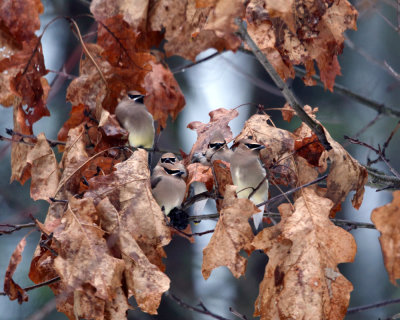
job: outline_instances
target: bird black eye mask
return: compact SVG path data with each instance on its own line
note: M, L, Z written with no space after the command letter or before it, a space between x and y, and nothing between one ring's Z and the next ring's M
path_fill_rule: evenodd
M140 103L144 103L144 97L146 96L139 94L129 94L128 92L128 95L129 99L134 100L136 102Z

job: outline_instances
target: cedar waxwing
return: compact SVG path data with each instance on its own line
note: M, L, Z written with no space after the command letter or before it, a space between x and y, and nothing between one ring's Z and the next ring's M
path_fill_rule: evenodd
M165 173L164 169L162 166L162 165L167 163L172 164L180 163L178 158L175 155L175 154L169 152L167 153L162 154L157 164L154 168L153 171L152 176L155 176ZM183 166L179 167L185 171L185 175L184 173L183 178L186 178L187 174L186 168L182 165Z
M205 153L205 156L208 162L211 163L216 160L222 160L230 163L230 159L233 153L227 146L226 140L224 138L220 131L216 131L212 136L209 143L208 148Z
M143 102L144 95L143 95L136 91L129 91L126 96L119 103L116 108L115 113L118 120L121 124L129 133L129 144L134 147L139 147L150 148L153 146L155 133L153 116L148 111Z
M268 200L268 189L269 185L266 176L266 170L262 165L259 156L260 150L266 147L250 139L243 139L238 142L238 145L231 158L230 167L233 182L237 187L237 194L238 198L247 198L251 195L250 200L256 205ZM262 229L262 218L265 206L260 207L258 208L262 211L253 215L254 224L257 230Z
M173 164L169 163L163 163L156 167L151 178L152 193L155 199L166 215L168 215L172 209L179 207L182 203L184 199L186 191L186 184L183 178L188 174L183 164L178 162Z
M162 155L159 160L158 164L164 163L168 163L172 164L177 162L179 161L175 154L169 152L162 154Z

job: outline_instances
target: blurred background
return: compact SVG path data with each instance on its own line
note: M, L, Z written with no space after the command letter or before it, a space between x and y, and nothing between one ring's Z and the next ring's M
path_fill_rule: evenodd
M161 136L160 147L176 151L180 148L188 153L196 139L196 133L186 128L188 122L195 121L209 122L209 111L220 107L231 108L247 103L261 104L266 107L277 108L284 106L284 100L256 59L250 54L226 52L183 71L182 67L190 62L174 57L167 59L185 96L187 104L175 122L169 124ZM368 1L370 0L352 1L360 12L357 32L351 31L346 33L347 38L343 54L338 57L344 75L337 78L336 82L361 95L396 109L400 110L400 77L389 69L400 71L400 47L398 22L399 8L394 0ZM255 251L249 259L246 276L236 280L224 266L215 270L206 282L201 275L202 251L212 235L205 235L197 238L195 244L176 236L167 248L167 273L171 280L171 292L187 303L195 306L201 301L210 311L230 319L236 318L229 310L230 306L251 320L259 284L263 277L267 256ZM359 228L351 231L357 242L358 250L354 263L340 266L341 271L352 282L354 289L351 295L350 307L363 305L400 297L400 290L391 284L383 264L377 231ZM289 83L303 104L319 107L318 118L336 140L344 144L344 135L353 136L378 115L375 111L345 96L327 91L320 87L305 87L302 81L297 78ZM29 213L44 222L48 205L43 201L34 202L29 196L29 182L22 186L15 182L10 185L10 144L0 141L0 223L16 224L30 222ZM77 75L79 57L81 52L80 45L64 20L57 20L46 32L43 38L43 48L46 66L51 71L62 71L64 65L74 66L65 73ZM20 305L0 295L0 320L29 319L67 319L64 315L56 312L54 297L50 289L43 287L29 292L29 302ZM34 134L44 132L48 138L56 139L58 131L68 116L70 105L65 102L65 93L70 80L61 76L54 82L48 106L52 117L42 119L34 127ZM392 201L391 192L385 191L379 192L367 187L361 208L357 211L352 208L349 200L342 206L343 210L337 214L337 218L369 222L372 209ZM89 1L43 0L45 11L42 17L42 27L58 15L75 16L89 12ZM158 316L150 316L138 310L130 311L128 319L210 319L186 309L164 296ZM399 119L382 116L370 127L360 135L360 139L375 146L384 143L396 125ZM28 238L22 261L13 277L23 288L33 284L28 277L30 261L39 238L39 232L33 232ZM11 255L19 241L29 231L24 230L0 237L0 275L4 275ZM365 319L389 319L395 314L400 312L400 305L392 305L346 316L348 320ZM246 106L239 108L240 116L230 123L235 136L239 133L246 119L256 111L255 107ZM400 169L399 134L395 134L386 154L395 168ZM365 165L368 157L375 158L368 150L360 146L345 145L350 154ZM0 134L5 134L5 128L12 128L12 109L0 108ZM277 127L292 130L300 124L295 118L289 123L283 121L279 111L269 111ZM95 30L91 18L77 18L82 34ZM204 221L194 227L194 231L199 232L214 228L216 221ZM199 55L198 60L211 55L215 51L209 50ZM209 213L216 212L214 204L208 204L205 210ZM55 72L50 72L47 77L50 83L55 79ZM382 164L376 167L389 172ZM272 190L272 195L277 194L277 190Z

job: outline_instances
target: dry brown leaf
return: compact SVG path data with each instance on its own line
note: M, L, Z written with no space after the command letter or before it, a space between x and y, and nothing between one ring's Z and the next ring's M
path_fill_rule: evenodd
M304 81L307 85L316 85L311 76L315 74L314 61L316 62L320 71L320 77L326 88L332 91L336 75L340 75L340 67L336 56L342 52L344 38L343 33L347 28L356 29L357 10L347 1L333 1L328 0L302 1L297 2L291 1L261 0L251 0L246 9L246 18L248 22L248 32L273 65L281 77L285 80L290 77L294 79L295 75L293 65L303 64L306 68L307 74Z
M237 199L236 194L236 187L229 184L226 188L225 195L220 214L215 230L209 243L203 251L203 257L202 272L204 279L208 279L213 269L222 266L228 267L232 274L237 278L244 274L246 269L247 260L240 255L240 251L245 250L249 255L252 250L251 242L254 237L251 227L248 220L253 214L259 211L249 199Z
M159 122L159 125L165 129L168 116L169 114L174 121L178 114L185 106L185 99L178 84L169 68L160 63L149 62L153 70L147 74L144 79L144 86L146 91L146 95L144 102L150 113L152 113L154 120Z
M212 164L215 176L216 184L215 188L217 189L218 186L218 194L222 196L223 198L225 195L226 187L229 185L233 185L233 183L230 170L230 163L220 160L215 160ZM223 200L219 199L217 199L217 208L219 212L222 207L223 205Z
M211 167L203 165L199 163L190 163L186 168L188 172L187 185L187 190L193 182L199 182L204 183L208 191L211 191L213 187L214 183L214 179Z
M400 191L393 191L393 198L392 202L384 206L376 208L372 211L371 218L372 221L376 227L381 233L380 239L381 248L386 269L389 275L390 280L393 285L397 285L396 279L400 279Z
M210 119L209 123L203 123L199 121L194 121L188 124L188 128L197 132L197 139L190 152L189 157L185 158L185 164L188 165L194 153L203 152L207 149L210 140L213 134L218 130L223 135L226 141L232 141L232 132L228 124L230 121L238 116L238 111L233 109L228 109L220 108L215 110L214 110L209 113Z
M31 168L27 161L27 157L33 146L27 144L15 142L16 143L12 143L11 150L11 171L10 183L14 181L14 180L19 181L23 185L31 176ZM31 127L26 125L24 114L22 107L23 106L19 103L13 106L13 115L14 131L27 135L31 135L33 133ZM19 141L21 139L17 136L13 136L13 140Z
M74 194L78 193L81 176L78 174L89 157L86 151L86 145L84 140L85 130L84 126L80 124L80 126L70 129L68 133L68 138L60 165L63 171L62 175L61 180L57 189L56 196L60 190L68 190L69 194Z
M164 37L168 41L164 47L168 56L174 55L178 55L190 60L194 60L199 53L210 48L214 48L219 51L226 50L231 50L235 51L240 45L240 39L233 34L237 29L233 19L244 16L244 9L243 1L237 0L220 0L207 3L203 2L196 7L197 1L193 0L177 1L163 0L155 2L151 8L150 6L148 28L154 31L162 31L165 27L165 33Z
M119 213L111 203L106 196L97 206L100 218L106 230L109 234L108 239L108 245L119 251L125 263L125 267L124 272L129 293L134 295L137 303L141 310L147 313L156 314L160 303L162 294L169 289L170 280L165 274L160 271L158 267L152 264L147 258L135 240L126 224L121 223Z
M68 203L68 207L61 220L61 224L55 229L54 234L58 256L54 259L54 268L61 278L61 282L65 285L67 289L63 294L68 295L73 294L75 299L77 294L81 299L74 301L74 311L79 307L83 316L91 302L96 301L96 309L103 304L103 310L105 301L110 300L114 297L116 291L121 285L121 279L124 268L124 262L120 259L114 258L111 254L106 242L103 236L105 232L98 226L99 218L92 199L83 199L81 200L71 197Z
M14 300L18 299L18 303L21 304L25 301L28 301L28 296L25 290L20 287L12 278L15 272L17 267L22 259L22 253L26 245L26 236L21 239L21 240L18 244L13 253L11 257L5 274L4 287L4 292L8 295L10 300Z
M37 141L33 149L29 153L27 157L27 161L31 166L31 174L32 178L30 195L33 200L45 200L50 202L49 198L54 197L60 180L60 174L58 164L54 153L46 139L45 135L42 133L37 136Z
M255 311L254 316L260 316L261 320L272 319L344 319L349 302L350 294L353 288L351 284L339 271L337 265L341 263L352 262L356 252L356 244L353 237L343 229L334 225L329 219L329 215L332 204L331 200L316 195L314 191L309 189L304 189L300 198L295 201L294 208L289 204L283 204L279 208L282 219L278 225L265 229L255 237L253 244L255 248L264 250L268 255L269 261L266 267L264 278L260 286L260 293L255 304Z
M129 230L131 235L139 245L151 263L157 266L163 271L165 268L162 262L162 257L166 257L163 247L169 243L171 239L170 231L165 222L165 217L160 208L152 196L150 182L150 174L147 162L147 153L144 149L139 149L127 160L119 164L115 165L115 171L108 175L94 177L89 180L90 187L88 192L84 196L94 198L96 203L100 201L105 197L109 198L111 202L120 214L120 223L126 225Z
M146 24L149 1L147 0L106 0L93 0L90 5L90 10L97 20L101 21L112 17L118 15L122 15L123 19L133 28L136 30L146 30Z

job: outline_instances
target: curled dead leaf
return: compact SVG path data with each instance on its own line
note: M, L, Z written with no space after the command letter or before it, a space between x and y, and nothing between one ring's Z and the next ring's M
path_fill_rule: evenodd
M350 282L339 273L337 265L341 263L352 262L356 252L356 245L353 237L346 231L334 225L329 219L329 215L332 204L331 200L318 196L312 189L304 189L301 196L296 201L293 208L290 204L283 204L279 208L281 220L278 225L265 229L254 238L253 244L255 248L264 250L268 255L269 261L266 267L264 278L260 285L260 293L255 304L255 311L254 316L260 316L261 320L276 319L344 319L349 302L350 294L353 288Z
M400 191L393 191L393 198L392 202L384 206L374 209L371 214L371 219L375 226L382 233L379 239L381 246L385 267L389 275L390 280L393 285L397 285L396 279L400 279L400 257L398 253L400 252Z
M226 188L224 200L222 204L222 208L218 222L209 244L203 251L203 257L202 272L204 279L208 279L213 269L222 266L228 267L232 274L237 278L244 274L246 269L247 260L240 255L240 251L245 250L249 255L253 249L251 243L254 237L251 227L248 220L253 214L259 211L249 199L236 199L236 187L229 184Z

